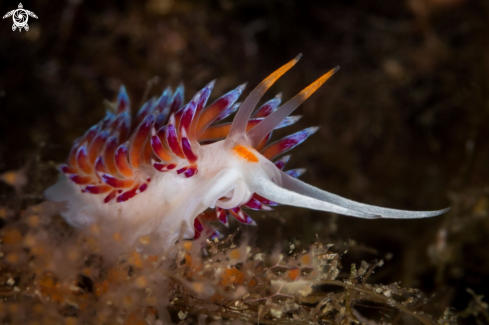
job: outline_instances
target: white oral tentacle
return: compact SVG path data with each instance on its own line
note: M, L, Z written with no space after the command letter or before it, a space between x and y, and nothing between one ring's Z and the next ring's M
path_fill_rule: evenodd
M239 173L232 169L226 169L219 172L210 182L207 186L202 202L206 206L210 208L215 208L216 202L222 197L226 196L227 193L234 189L236 182L239 177Z
M377 215L360 212L339 206L310 197L286 189L279 186L269 179L268 176L262 174L260 175L254 175L249 188L254 192L264 197L269 200L285 205L295 206L324 211L362 218L371 219L380 217Z
M242 178L238 178L234 189L232 195L229 199L223 200L217 200L216 205L224 209L230 209L241 205L247 202L251 198L252 194L248 189L243 179Z
M380 207L356 202L328 192L315 187L290 176L281 171L283 188L299 193L307 197L313 198L345 208L351 211L355 211L384 218L399 219L408 219L432 217L442 214L450 210L449 208L433 211L416 211L400 210Z
M227 209L233 208L247 202L251 198L252 194L248 189L245 182L242 178L242 174L235 168L227 168L227 169L220 171L207 186L204 196L202 200L203 205L214 209L216 205L222 208ZM221 200L224 196L226 199Z

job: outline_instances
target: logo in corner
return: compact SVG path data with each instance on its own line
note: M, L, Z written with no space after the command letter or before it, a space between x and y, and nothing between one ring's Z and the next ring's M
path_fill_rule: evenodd
M17 28L18 29L20 33L23 27L27 32L29 30L28 21L29 16L30 16L37 19L39 17L31 11L23 9L23 7L22 3L19 3L18 8L9 12L3 16L3 19L7 18L11 16L13 17L13 22L12 29L14 32Z

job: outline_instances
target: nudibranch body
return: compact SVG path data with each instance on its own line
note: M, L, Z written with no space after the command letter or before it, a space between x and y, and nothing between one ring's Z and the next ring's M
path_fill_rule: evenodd
M283 170L290 156L277 157L301 143L318 128L307 128L268 145L273 130L293 124L301 116L288 116L339 69L332 69L283 105L279 95L267 102L253 113L258 102L269 87L299 60L300 55L273 73L258 85L240 105L237 101L244 89L243 84L205 107L215 82L210 83L195 95L190 102L184 105L183 86L179 86L174 93L168 87L159 98L153 98L143 104L133 122L130 110L130 101L123 86L120 91L117 101L107 113L106 117L75 142L66 164L61 167L62 175L56 184L46 190L45 195L48 200L67 203L62 215L74 227L87 227L95 223L101 223L116 231L122 231L127 241L132 242L139 237L152 234L158 235L163 248L173 244L181 235L185 238L198 237L205 230L210 229L199 215L209 208L215 209L214 218L227 225L229 215L244 224L256 224L243 209L268 210L279 204L297 206L363 218L421 218L439 215L447 210L415 212L382 208L355 202L321 190L298 180L303 169ZM236 111L236 115L232 123L218 122Z

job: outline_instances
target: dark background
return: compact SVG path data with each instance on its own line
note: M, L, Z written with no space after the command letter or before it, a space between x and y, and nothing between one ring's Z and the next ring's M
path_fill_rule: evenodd
M361 202L401 209L432 210L452 206L452 212L433 219L404 221L382 220L369 221L286 207L277 208L274 212L254 215L259 227L253 231L256 242L265 250L294 241L297 247L311 243L317 233L324 242L336 242L338 250L349 248L343 260L346 274L351 263L387 257L386 265L376 273L374 281L385 282L402 281L402 285L419 287L431 297L429 312L439 316L448 305L460 311L467 307L471 296L464 290L471 288L478 294L489 293L488 222L489 131L489 2L483 0L329 1L270 0L252 1L183 1L161 0L133 1L39 1L22 1L24 8L34 12L40 19L29 18L29 32L11 32L12 18L0 21L0 173L29 165L28 172L30 179L21 196L25 204L39 202L42 189L55 181L55 164L64 162L73 140L104 116L103 99L113 100L120 84L125 83L135 107L139 104L149 79L159 75L158 92L168 84L175 86L182 80L186 86L186 99L212 79L218 78L211 100L248 80L248 90L281 65L302 52L303 59L273 86L264 99L268 99L281 91L287 100L322 74L339 64L342 70L296 111L305 116L297 125L277 133L276 137L313 125L321 126L321 130L293 152L289 168L306 167L305 182ZM16 197L14 189L0 183L1 202L6 205ZM17 8L18 1L0 1L1 14ZM489 321L484 315L478 314L479 321ZM470 324L474 318L464 318Z

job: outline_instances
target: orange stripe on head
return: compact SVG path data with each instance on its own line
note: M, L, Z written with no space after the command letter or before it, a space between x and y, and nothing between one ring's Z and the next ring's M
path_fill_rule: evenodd
M256 163L259 161L258 157L246 147L241 145L238 145L233 148L233 150L235 155L247 161L252 163Z

